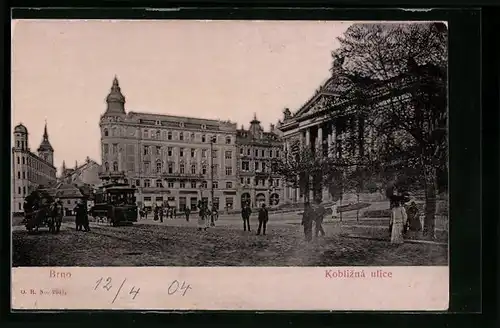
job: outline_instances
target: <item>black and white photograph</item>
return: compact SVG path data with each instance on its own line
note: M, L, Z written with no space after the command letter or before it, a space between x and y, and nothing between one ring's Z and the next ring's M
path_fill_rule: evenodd
M11 193L13 267L245 267L448 266L448 248L447 23L441 22L244 21L188 21L17 20L12 23L12 188Z

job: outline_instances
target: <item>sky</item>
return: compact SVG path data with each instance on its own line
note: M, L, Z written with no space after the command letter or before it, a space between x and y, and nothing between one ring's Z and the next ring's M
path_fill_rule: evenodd
M165 21L15 20L12 25L12 128L22 122L29 131L29 146L34 153L41 142L45 120L48 128L49 139L54 149L55 166L60 170L63 160L72 168L77 160L81 164L87 156L100 163L100 139L99 120L106 108L105 100L116 74L126 101L126 111L144 112L226 120L230 120L247 128L255 112L265 130L282 118L282 112L287 106L293 112L299 109L330 75L331 51L338 47L337 38L350 26L349 22L300 21Z

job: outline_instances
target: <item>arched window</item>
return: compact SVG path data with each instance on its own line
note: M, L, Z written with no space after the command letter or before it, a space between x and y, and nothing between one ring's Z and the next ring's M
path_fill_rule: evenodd
M161 173L162 169L162 164L159 160L156 164L156 171L157 173Z
M105 162L105 171L108 172L109 170L109 163L107 162Z
M118 163L117 162L113 162L113 171L118 171Z
M184 174L185 172L185 166L182 162L179 167L180 173L180 174Z
M156 130L156 139L160 139L161 137L159 129L157 132Z
M207 172L207 166L208 165L204 164L202 166L202 174L204 174L204 176Z
M193 133L191 133L190 140L195 140L195 134Z
M17 164L20 164L20 159L21 158L17 157Z
M108 136L109 134L108 129L104 129L104 136Z
M192 164L191 167L191 174L196 174L196 164Z
M180 132L179 135L179 140L183 141L184 139L184 137L183 132Z
M167 134L167 138L168 140L172 140L172 133L170 130Z
M231 138L232 137L228 136L226 138L226 144L231 144Z
M156 180L156 187L158 188L162 188L163 186L163 184L161 179L157 179L159 180Z
M18 149L20 146L20 141L18 139L17 144Z
M19 170L18 173L18 179L21 179L21 174Z
M124 179L124 183L126 184L130 183L128 181L128 179Z
M202 141L203 143L206 142L206 136L204 135L202 135Z
M25 162L25 157L22 157L22 163L24 166Z

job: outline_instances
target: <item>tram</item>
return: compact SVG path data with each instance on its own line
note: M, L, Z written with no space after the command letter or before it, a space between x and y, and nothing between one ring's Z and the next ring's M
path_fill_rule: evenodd
M106 222L113 226L130 225L137 221L137 209L135 193L136 188L124 183L112 183L99 187L95 194L94 201L94 205L91 209L89 214L96 218L96 222Z

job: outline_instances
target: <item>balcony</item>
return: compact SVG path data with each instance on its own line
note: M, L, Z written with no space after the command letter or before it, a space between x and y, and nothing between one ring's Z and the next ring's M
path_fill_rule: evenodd
M145 187L139 188L142 193L154 193L165 194L167 195L171 193L170 189L165 187L159 187L151 186L149 187Z
M98 177L101 179L116 179L125 178L126 176L125 172L123 171L102 171L98 173Z
M166 179L171 179L190 180L200 180L205 179L205 176L201 174L177 173L170 173L165 172L161 173L161 178Z

